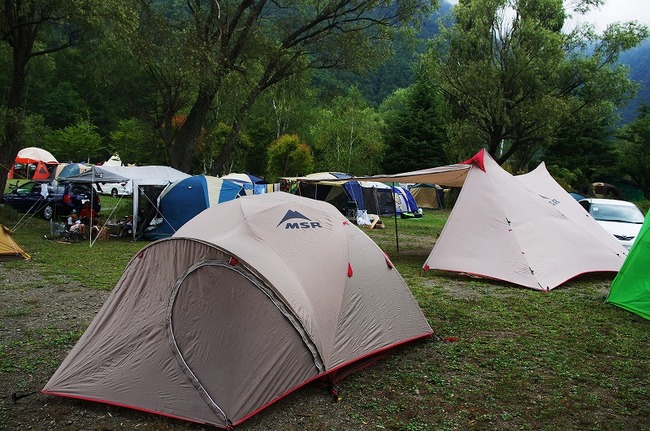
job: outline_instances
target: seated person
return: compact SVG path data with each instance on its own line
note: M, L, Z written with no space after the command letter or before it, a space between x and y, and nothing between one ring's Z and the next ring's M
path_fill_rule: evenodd
M90 201L86 201L83 206L80 212L79 216L82 223L86 225L90 225L92 220L92 225L97 225L97 214L95 210L91 206Z
M125 217L124 221L120 223L120 233L118 234L118 238L124 238L128 237L132 234L133 224L133 215L129 215Z
M85 225L81 223L80 219L78 217L76 210L73 209L67 221L67 230L70 232L74 232L79 233L83 235L85 231Z
M97 226L98 222L97 215L96 211L91 207L90 201L86 201L79 215L82 224L86 226L92 226L92 233L95 234L99 232L99 227Z

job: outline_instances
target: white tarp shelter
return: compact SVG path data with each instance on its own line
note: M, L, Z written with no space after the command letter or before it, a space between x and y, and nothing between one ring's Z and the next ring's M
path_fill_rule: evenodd
M608 233L550 176L543 163L533 171L525 175L513 176L498 165L486 151L482 150L464 163L400 174L368 177L376 181L390 182L395 181L416 182L462 187L459 197L433 249L423 265L424 270L434 269L471 274L502 280L533 289L547 291L580 274L592 272L618 272L628 252L613 236Z
M161 186L161 189L171 183L189 177L189 175L168 166L93 166L91 169L79 175L67 178L68 181L91 183L107 183L130 182L133 192L133 213L134 219L133 234L135 239L137 232L139 210L139 194L140 187L149 186Z

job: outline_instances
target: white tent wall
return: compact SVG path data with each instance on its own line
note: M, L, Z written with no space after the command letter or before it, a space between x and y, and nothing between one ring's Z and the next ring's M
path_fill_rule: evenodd
M489 155L483 158L485 171L477 167L472 168L446 224L425 264L425 268L484 275L534 289L547 291L580 274L601 271L618 271L626 255L625 249L610 235L602 235L603 229L591 222L584 211L570 195L560 187L552 188L547 185L555 181L549 176L535 189L529 188L517 178L505 171Z

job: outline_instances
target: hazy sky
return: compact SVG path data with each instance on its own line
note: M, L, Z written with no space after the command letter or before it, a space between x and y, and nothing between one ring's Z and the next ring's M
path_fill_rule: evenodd
M580 18L580 22L593 22L596 26L597 30L602 30L606 27L608 23L630 21L636 20L650 26L650 0L607 0L605 4L599 10L593 11L587 15ZM457 4L459 0L446 0L453 4Z
M633 21L635 20L650 26L650 0L608 0L599 10L591 12L582 18L581 21L592 22L596 24L597 29L601 30L605 28L608 23L614 22Z

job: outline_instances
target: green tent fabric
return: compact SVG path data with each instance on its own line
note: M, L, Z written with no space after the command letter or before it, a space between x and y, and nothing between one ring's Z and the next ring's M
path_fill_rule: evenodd
M647 269L650 265L650 211L646 218L637 238L617 275L613 281L610 290L607 301L650 320L650 274Z

